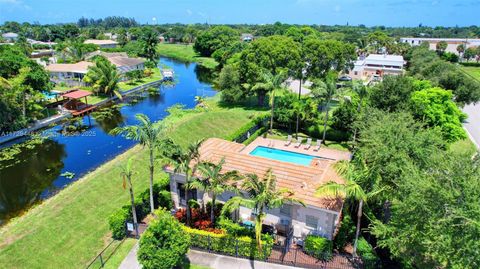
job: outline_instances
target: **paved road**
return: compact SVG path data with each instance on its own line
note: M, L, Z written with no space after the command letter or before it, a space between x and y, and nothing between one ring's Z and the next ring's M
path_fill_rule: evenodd
M465 106L463 110L468 116L466 123L464 123L464 127L468 132L471 139L476 145L480 150L480 103L475 104L477 105L470 104L472 105Z

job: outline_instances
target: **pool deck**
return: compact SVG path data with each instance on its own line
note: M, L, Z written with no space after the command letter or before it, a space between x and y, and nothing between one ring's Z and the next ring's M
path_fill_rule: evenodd
M300 147L295 147L296 142L292 142L290 145L286 146L286 141L268 138L259 137L240 151L241 153L248 154L253 151L256 147L260 146L293 152L297 153L310 155L318 158L338 161L343 160L351 160L351 153L349 152L332 149L329 149L322 145L319 151L315 150L316 146L312 145L309 149L305 149L305 144L300 145Z

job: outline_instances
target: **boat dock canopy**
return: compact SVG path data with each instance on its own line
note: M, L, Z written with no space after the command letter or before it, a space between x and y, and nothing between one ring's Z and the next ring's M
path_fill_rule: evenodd
M62 95L62 97L70 99L78 99L92 95L92 92L83 90L75 90L70 92L69 92Z

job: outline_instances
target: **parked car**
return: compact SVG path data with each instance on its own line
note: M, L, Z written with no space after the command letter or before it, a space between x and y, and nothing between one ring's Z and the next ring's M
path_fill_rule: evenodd
M345 75L341 76L338 80L341 81L352 81L352 78L350 76Z

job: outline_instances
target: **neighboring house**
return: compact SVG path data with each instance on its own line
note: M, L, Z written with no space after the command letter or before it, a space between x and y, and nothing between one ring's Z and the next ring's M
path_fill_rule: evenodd
M113 33L108 32L103 34L105 35L105 36L111 40L117 40L117 35Z
M424 42L429 43L429 48L432 50L436 50L436 47L439 42L444 41L447 43L447 47L446 51L449 52L454 53L458 55L457 47L461 44L465 45L466 48L475 47L480 46L480 39L458 38L418 38L407 37L403 38L400 38L400 42L409 44L412 46L416 46L420 45Z
M54 82L54 83L58 83L62 82L70 86L84 86L83 78L88 71L88 67L94 64L90 62L82 61L77 63L71 64L50 64L44 68L50 73L50 80Z
M401 55L371 54L366 57L362 56L354 63L354 68L348 72L348 75L354 79L369 80L383 77L385 75L398 75L403 74L403 69L405 62Z
M47 42L39 41L27 38L27 42L33 45L40 45L53 46L57 44L58 43L52 42Z
M116 47L118 43L116 41L110 40L101 40L93 39L89 39L84 41L85 44L92 44L97 45L101 48L114 48Z
M18 38L19 35L15 33L9 32L7 33L2 34L3 39L4 39L9 42L15 42Z
M300 245L308 234L316 234L332 239L339 223L340 216L343 205L343 198L321 198L314 195L316 188L329 181L341 183L345 182L338 175L333 167L336 161L341 159L349 160L350 153L321 148L318 152L302 148L294 148L294 144L285 147L283 141L259 138L247 146L237 143L215 138L210 138L203 143L200 149L200 160L216 163L225 157L224 172L235 170L243 174L256 174L261 179L270 168L276 178L278 188L285 188L294 192L294 197L305 202L305 207L298 203L288 203L279 208L268 210L264 223L275 227L279 234L293 239ZM258 147L270 145L275 142L275 148L289 151L291 150L314 155L311 162L305 165L250 155ZM175 207L177 209L186 205L184 198L185 192L184 186L185 182L185 176L174 172L170 166L164 169L170 174L170 188ZM244 221L252 221L254 217L252 210L246 207L242 207L234 213L232 217ZM210 200L207 194L199 190L192 189L189 197L201 203ZM226 192L217 197L217 201L224 203L236 194L232 192ZM318 157L322 155L326 157Z
M254 40L254 36L251 34L250 34L245 33L241 34L241 41L244 42L250 42Z
M61 82L65 82L66 84L74 86L83 85L82 80L84 76L88 71L88 67L95 64L91 62L83 61L72 64L52 64L46 67L46 70L50 72L50 77L52 81L56 83ZM86 58L91 59L95 56L104 56L109 61L116 66L117 70L121 75L131 71L138 70L144 70L145 66L144 67L145 60L141 58L130 58L124 53L107 53L98 51L89 54Z
M125 52L105 52L98 50L97 51L91 52L87 54L86 53L85 59L88 60L89 60L96 56L102 56L106 58L113 57L121 56L124 57L128 57L127 53Z

